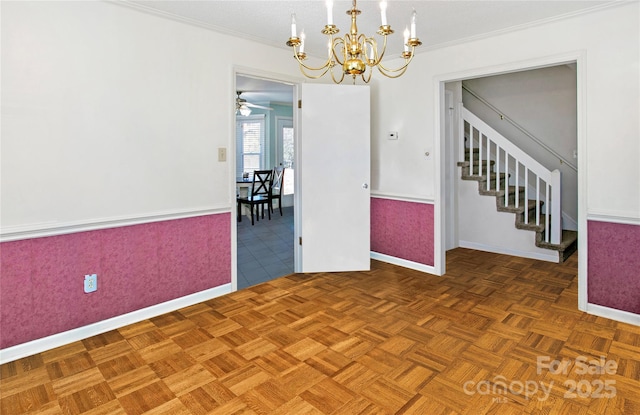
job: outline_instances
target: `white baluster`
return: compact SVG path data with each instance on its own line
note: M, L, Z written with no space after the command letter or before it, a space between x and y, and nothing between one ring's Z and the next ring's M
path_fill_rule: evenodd
M478 147L479 151L478 152L479 156L478 157L478 165L479 171L478 175L481 176L483 175L482 170L482 159L483 159L482 155L482 151L483 145L482 146L483 140L483 135L480 131L479 134L478 140L479 138Z
M546 205L545 214L545 241L548 243L550 239L549 231L550 221L549 213L550 213L549 199L549 195L550 189L549 183L546 184L545 207Z
M500 148L497 143L496 146L496 167L497 165L496 171L497 175L496 176L496 192L499 191L500 187Z
M561 191L561 170L555 170L550 173L552 173L552 195L551 199L553 203L551 217L552 222L551 231L551 243L556 244L560 244L562 237L562 214Z
M505 181L505 188L504 205L508 207L508 182L509 162L509 156L505 149L505 174L506 172Z
M470 135L469 142L470 140L469 152L470 172L470 176L473 176L474 171L473 166L474 157L473 156L473 145L475 132L475 128L470 124Z
M536 173L536 185L535 189L536 195L536 226L539 226L540 218L540 178Z
M528 202L529 198L528 197L529 190L528 185L529 172L528 168L525 166L525 186L524 184L525 190L525 199L524 197L525 203L525 224L529 223Z
M515 191L514 195L515 199L515 208L517 209L519 206L519 162L516 158L515 161Z
M489 138L490 137L487 137L486 146L486 155L487 163L489 163L490 158L490 154L491 142ZM486 190L489 191L490 189L490 172L489 165L487 169L486 184Z
M466 148L465 141L465 137L466 125L463 114L463 104L459 102L458 109L458 130L460 133L460 141L458 151L458 161L465 161L465 152Z

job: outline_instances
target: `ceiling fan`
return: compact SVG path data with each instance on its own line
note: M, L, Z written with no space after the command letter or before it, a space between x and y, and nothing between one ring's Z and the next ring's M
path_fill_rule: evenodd
M239 115L247 116L251 114L251 108L263 109L270 111L274 109L269 107L253 104L249 102L245 99L240 97L243 91L236 91L237 95L236 102L236 115L241 114Z

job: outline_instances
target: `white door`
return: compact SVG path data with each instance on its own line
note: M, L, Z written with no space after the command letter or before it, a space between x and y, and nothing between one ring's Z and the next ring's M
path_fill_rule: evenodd
M370 270L370 91L368 86L352 85L301 84L302 107L299 119L300 124L298 146L300 162L297 167L301 183L299 195L301 219L299 228L301 263L301 272L317 272Z

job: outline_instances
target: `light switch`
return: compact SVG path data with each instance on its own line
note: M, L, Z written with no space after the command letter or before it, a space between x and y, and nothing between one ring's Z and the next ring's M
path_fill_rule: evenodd
M218 148L218 161L221 162L225 162L227 157L226 152L226 148Z

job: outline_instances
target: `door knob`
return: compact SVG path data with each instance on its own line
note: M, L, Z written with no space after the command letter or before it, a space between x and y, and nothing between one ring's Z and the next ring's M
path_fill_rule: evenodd
M367 183L363 183L362 186L363 189L368 189L368 185Z

